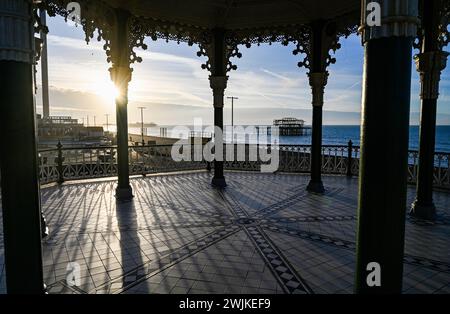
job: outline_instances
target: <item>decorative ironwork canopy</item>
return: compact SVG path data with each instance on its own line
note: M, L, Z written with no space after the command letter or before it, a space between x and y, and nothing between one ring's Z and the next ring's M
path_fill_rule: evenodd
M105 40L104 48L108 56L108 62L112 61L110 48L116 10L126 10L131 14L128 22L129 32L130 64L142 59L132 50L136 48L148 49L143 40L148 36L153 40L161 39L187 43L190 45L197 44L201 47L198 56L206 55L209 59L202 67L211 71L211 46L214 30L219 29L224 31L226 48L225 57L227 62L226 71L235 70L236 66L229 61L231 57L242 57L237 45L243 44L248 48L255 44L279 42L287 46L291 41L297 46L293 53L307 55L298 65L308 67L312 23L319 20L327 24L327 29L332 31L335 38L328 49L334 51L339 48L338 41L340 36L347 36L357 30L360 16L360 0L339 1L323 0L310 1L288 0L222 0L164 1L158 0L152 1L92 0L79 0L81 17L79 21L85 31L87 43L93 38L96 30L98 30L98 40ZM59 15L67 18L74 13L69 4L71 0L44 0L38 6L46 9L50 16ZM334 58L329 57L327 63L333 63Z
M99 3L114 9L123 9L129 11L133 16L171 24L197 27L203 29L223 28L229 30L241 30L246 29L269 28L282 26L303 25L319 19L330 20L336 20L346 16L351 16L359 18L360 10L360 0L347 0L343 1L323 0L306 1L302 0L192 0L188 1L168 0L154 0L150 1L132 0L103 0L99 1L81 0L79 2L85 8L95 6ZM53 4L60 8L66 8L65 4L71 2L64 0L50 0L46 3Z

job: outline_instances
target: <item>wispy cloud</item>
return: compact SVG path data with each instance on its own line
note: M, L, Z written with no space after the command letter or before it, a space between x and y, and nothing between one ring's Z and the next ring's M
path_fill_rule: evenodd
M51 98L52 108L61 112L65 110L69 114L80 115L84 112L94 113L98 116L114 112L114 104L102 97L101 87L111 83L103 43L94 41L87 45L84 41L81 29L69 28L59 20L53 28L54 19L50 19L49 24L51 33L48 37L49 51L50 82L55 88ZM208 80L209 72L201 69L201 64L205 60L196 56L197 47L189 47L185 44L167 44L162 41L148 41L148 51L138 50L137 52L143 59L142 64L134 64L133 79L129 88L130 110L129 115L131 120L138 120L138 112L135 107L139 104L146 103L177 104L183 106L174 108L184 108L183 116L189 115L189 108L203 108L205 114L210 115L212 106L212 93ZM300 112L295 110L311 110L311 91L305 69L297 69L296 64L297 60L287 56L280 58L281 54L287 53L292 56L290 48L264 45L260 47L243 50L244 57L236 61L239 67L237 71L230 71L226 95L234 95L239 97L238 107L243 113L264 111L262 109L275 107L286 112ZM346 40L342 40L343 47L339 50L337 56L338 62L329 68L330 75L325 92L325 110L356 112L360 110L363 50L357 37L353 36ZM441 97L439 101L439 112L450 112L450 67L443 72ZM418 76L413 74L412 108L418 105ZM161 111L152 115L169 120L176 115L164 109L164 105L153 107ZM228 100L224 111L228 112Z
M281 80L285 82L288 86L292 87L297 85L297 81L289 77L274 72L264 68L261 68L261 71L265 73Z

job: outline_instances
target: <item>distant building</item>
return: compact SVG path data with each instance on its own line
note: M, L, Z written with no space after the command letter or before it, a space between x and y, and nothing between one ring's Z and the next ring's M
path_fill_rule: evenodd
M82 130L81 135L87 138L97 138L102 137L104 136L104 132L103 127L95 126L90 126L88 127L84 127Z
M273 124L274 126L279 128L279 135L282 136L299 136L306 135L309 128L304 126L305 122L304 120L290 117L285 117L287 118L278 119L274 120Z
M43 117L39 113L37 117L38 137L40 145L54 145L60 141L64 145L81 145L104 144L108 144L108 139L106 139L103 127L99 126L86 127L76 119L69 116L55 116Z
M68 116L52 116L43 118L42 115L38 114L37 117L38 134L39 138L50 139L48 138L71 139L79 139L83 129L85 128L83 124L79 123L77 119L73 119L72 117Z

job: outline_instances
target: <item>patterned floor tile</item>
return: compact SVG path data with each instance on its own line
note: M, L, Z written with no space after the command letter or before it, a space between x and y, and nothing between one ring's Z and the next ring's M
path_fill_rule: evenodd
M228 172L226 176L228 187L222 191L210 187L211 174L206 172L189 172L169 175L158 175L131 179L135 199L127 203L116 203L114 196L116 182L112 180L99 180L67 183L61 186L44 187L41 192L43 208L50 230L50 235L43 243L44 276L50 293L170 293L174 294L221 293L352 293L355 262L355 238L358 179L339 176L324 176L325 195L305 192L309 177L301 174L266 174L247 172ZM435 192L434 198L439 218L434 222L406 217L406 229L403 291L407 293L450 293L450 198L447 192ZM6 293L2 227L0 223L0 293ZM70 286L66 280L70 272L69 263L76 263L80 271L79 286ZM415 191L412 185L408 190L408 204L414 200Z

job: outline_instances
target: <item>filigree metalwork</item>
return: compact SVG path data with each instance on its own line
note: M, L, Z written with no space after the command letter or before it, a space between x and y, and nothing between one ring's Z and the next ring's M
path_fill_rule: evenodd
M48 34L48 27L45 25L43 25L39 14L39 10L38 3L33 2L32 9L32 16L33 22L34 34L39 34L39 37L34 36L34 53L33 68L34 92L37 93L37 77L36 79L37 70L36 66L41 58L41 56L43 45L43 41L40 35L42 33Z
M205 31L200 35L202 36L197 38L198 42L199 50L197 53L198 58L203 56L207 58L205 62L201 66L202 69L206 69L211 73L215 73L214 68L214 47L213 36L211 31ZM242 54L239 50L238 46L240 43L235 37L225 34L224 44L225 48L224 55L224 72L226 73L232 70L236 70L237 66L231 62L231 58L238 57L236 58L241 58Z
M437 11L429 12L433 16L426 19L424 17L426 6L425 1L422 1L419 12L422 22L418 29L417 35L412 46L419 51L414 57L417 71L420 73L421 88L420 95L422 99L437 99L439 95L439 84L441 77L441 73L446 67L448 54L444 49L450 41L450 36L448 30L448 19L450 15L450 1L439 0L435 2L436 7L431 8ZM423 46L425 40L436 45L435 51L430 51L427 47ZM425 26L424 23L431 23Z
M417 27L417 36L414 38L413 43L413 49L416 49L420 53L422 47L423 41L423 30L422 26L423 16L422 17L423 9L421 8L419 8L418 17L419 18L421 22ZM421 1L420 6L424 5L423 4Z
M139 16L131 16L129 24L130 38L129 42L130 52L130 63L143 61L133 49L138 48L147 49L147 45L143 42L148 35L153 41L160 39L167 41L172 40L178 43L185 42L191 46L195 44L199 45L197 56L206 56L208 60L202 65L202 69L212 70L212 60L213 56L211 52L212 38L212 30L207 28ZM299 62L299 66L309 67L310 61L308 43L309 39L308 28L303 25L287 25L253 29L243 29L227 31L225 35L226 45L225 60L225 72L238 69L236 65L230 59L243 56L238 46L243 45L249 49L253 44L258 46L264 43L271 44L279 42L286 47L291 41L297 45L293 53L305 55L303 61ZM102 1L86 0L80 0L82 15L81 24L86 35L86 41L89 42L94 36L95 31L98 31L97 40L105 42L104 48L108 57L108 62L111 62L110 47L111 33L110 35L111 24L110 11L114 10ZM47 0L43 5L51 16L60 15L67 19L70 13L66 8L70 0ZM337 36L340 37L347 33L352 33L356 28L356 23L352 23L355 29L344 28L342 33L337 32ZM333 64L336 60L331 56L326 59L328 64ZM337 40L335 45L329 48L333 51L340 48ZM347 23L348 17L340 18Z
M441 20L439 26L439 35L438 40L441 50L449 44L450 40L450 34L448 30L448 26L450 17L450 1L448 0L444 0L442 4L442 6L440 14Z
M225 41L227 49L225 53L226 57L226 72L237 69L237 66L231 61L233 57L242 58L242 53L239 46L244 46L249 49L253 45L259 46L262 44L266 44L271 45L278 42L285 46L286 46L291 42L295 42L297 39L309 36L305 33L305 27L301 25L296 26L282 27L276 27L260 29L249 29L229 31L225 32ZM199 56L205 56L209 58L202 66L202 68L211 71L211 57L212 53L208 50L211 48L212 40L212 35L205 32L198 42L200 48L197 54ZM304 43L304 39L300 42Z
M290 26L278 27L273 27L253 29L248 29L236 30L228 33L227 36L235 38L239 43L249 49L253 45L259 46L262 44L266 44L271 45L274 43L280 43L286 47L290 42L293 42L298 35L304 33L305 29L304 25L288 25Z
M136 16L131 17L131 32L140 36L149 37L154 41L161 39L165 40L166 42L171 41L175 41L178 43L184 42L191 46L195 43L199 43L203 41L204 32L207 30L204 28L172 22L163 21L150 18L147 18Z
M322 52L323 60L318 61L322 64L323 71L325 71L328 66L336 63L336 59L334 56L337 50L341 49L340 38L342 37L347 38L352 34L357 33L357 25L352 25L338 28L335 22L329 22L324 28L322 39L322 46L323 50ZM293 41L296 47L293 51L293 55L301 55L303 59L297 63L298 67L303 67L311 71L311 67L314 57L312 54L313 34L312 36L313 30L311 25L303 27L302 31L296 33Z
M38 4L34 4L33 7L33 13L34 29L34 33L37 34L43 33L48 34L48 27L45 25L43 25L39 14L39 8Z
M199 51L195 54L199 57L203 56L207 58L205 62L206 63L201 64L201 68L208 70L211 74L212 68L212 56L213 52L211 51L212 45L212 34L209 32L204 32L203 35L202 39L198 41Z
M418 34L416 38L414 38L413 44L413 48L419 51L420 53L422 46L423 40L423 36L421 27L418 27Z
M97 32L96 40L104 42L103 48L107 56L107 63L114 63L113 57L111 50L111 41L115 35L113 32L116 21L114 8L110 7L102 1L88 0L80 0L81 14L79 21L85 34L85 40L87 44L92 40ZM146 50L147 46L144 42L145 34L139 31L138 27L135 22L136 18L131 16L128 22L129 32L128 40L129 54L129 64L138 63L142 62L142 58L138 56L134 49L139 48ZM71 0L47 0L37 6L46 9L49 16L53 16L58 15L63 17L67 23L71 13L67 8Z
M283 27L276 27L260 29L250 29L231 31L227 32L226 36L227 46L229 50L228 53L228 61L227 70L235 70L238 68L229 59L233 57L241 58L242 54L239 50L239 46L242 45L249 49L253 45L259 46L262 44L272 45L274 43L280 43L284 46L287 46L290 42L294 42L296 38L300 38L305 35L305 27L301 25Z
M300 55L304 58L302 60L297 63L298 67L303 67L307 69L309 69L311 60L310 58L311 54L311 49L310 45L311 41L311 35L308 28L308 31L299 34L295 41L296 48L293 50L293 54L296 55Z
M442 50L447 47L450 42L450 34L448 30L449 21L450 17L450 0L441 0L441 7L439 11L439 19L440 19L438 27L438 32L436 40L438 41L439 49ZM413 44L413 48L418 50L420 53L423 45L424 30L421 24L417 27L417 36L414 40ZM422 14L423 8L419 12L419 17L422 21ZM425 5L425 2L422 2L422 6Z
M227 48L226 55L227 64L226 67L226 71L228 72L232 70L237 70L237 66L231 62L231 58L238 57L236 58L241 58L243 54L239 51L239 47L238 46L240 42L234 37L230 36L225 37L226 50Z

